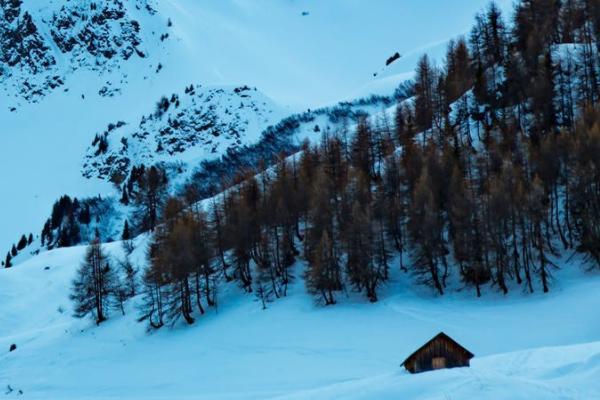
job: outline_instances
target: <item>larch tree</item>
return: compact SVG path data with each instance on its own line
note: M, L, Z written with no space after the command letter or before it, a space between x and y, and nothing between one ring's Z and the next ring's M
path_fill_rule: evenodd
M117 279L109 264L108 259L102 248L100 241L96 238L87 248L84 260L77 272L75 279L73 280L70 298L74 303L74 316L81 319L87 315L91 314L98 325L108 318L108 311L111 306L111 297Z
M138 224L141 231L153 230L157 225L160 215L161 208L166 198L167 190L167 184L168 180L165 171L155 166L143 170L139 178L137 191L134 198L137 210Z

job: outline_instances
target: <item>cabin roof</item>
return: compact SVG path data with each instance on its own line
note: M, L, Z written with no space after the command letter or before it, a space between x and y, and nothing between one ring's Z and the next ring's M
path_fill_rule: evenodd
M429 345L433 342L439 340L444 340L452 343L461 349L469 359L473 358L474 354L472 353L450 337L443 332L440 332L434 337L428 341L406 358L401 365L404 366L409 362L410 362L412 358L422 351Z

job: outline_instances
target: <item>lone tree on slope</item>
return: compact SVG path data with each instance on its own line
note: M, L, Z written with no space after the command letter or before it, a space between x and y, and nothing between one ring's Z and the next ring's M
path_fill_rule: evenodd
M91 312L98 325L108 317L106 313L108 308L113 287L115 286L117 277L110 268L107 258L101 246L100 242L97 238L87 248L84 260L77 273L76 277L72 283L72 292L70 298L75 302L75 309L74 316L78 318L83 318Z

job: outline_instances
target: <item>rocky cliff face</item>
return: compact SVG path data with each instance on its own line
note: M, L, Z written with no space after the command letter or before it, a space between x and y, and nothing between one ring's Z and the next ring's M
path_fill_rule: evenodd
M29 101L37 101L49 92L64 84L71 72L82 68L102 72L118 69L120 63L125 62L134 57L144 58L148 55L144 45L143 25L135 19L135 15L151 18L155 13L152 3L146 0L111 0L95 1L91 0L34 2L25 3L21 0L0 0L0 86L10 95L14 95ZM163 35L159 40L165 40L168 35Z
M207 88L191 85L182 93L163 97L157 102L154 111L144 116L136 123L132 124L121 121L109 125L103 132L97 133L86 154L82 174L88 178L94 177L118 181L127 175L131 167L142 164L151 165L158 162L169 162L173 160L194 165L203 160L215 158L258 140L262 131L268 126L277 122L282 115L281 111L272 101L255 89L247 87L217 87Z
M40 94L44 86L50 89L59 86L63 83L61 78L52 74L52 70L56 64L56 60L46 40L40 33L29 12L23 10L21 0L0 0L0 81L7 82L9 78L16 74L23 77L14 82L18 90L25 98L30 99ZM40 75L41 79L26 78Z
M146 54L140 48L142 40L140 34L140 23L129 16L123 3L119 1L112 1L96 3L84 1L62 6L59 11L52 16L51 25L51 35L54 42L62 53L70 53L76 62L95 68L105 66L110 60L117 59L128 60L131 56L136 55L143 58ZM94 65L89 65L90 61L95 61Z

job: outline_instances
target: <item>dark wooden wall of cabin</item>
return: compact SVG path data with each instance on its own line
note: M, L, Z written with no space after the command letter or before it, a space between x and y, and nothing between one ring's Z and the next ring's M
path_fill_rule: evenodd
M444 357L446 360L446 368L469 366L469 359L463 350L453 343L446 340L440 339L431 343L423 349L420 350L410 361L410 365L406 365L407 369L412 372L418 372L433 370L432 361L434 357Z

